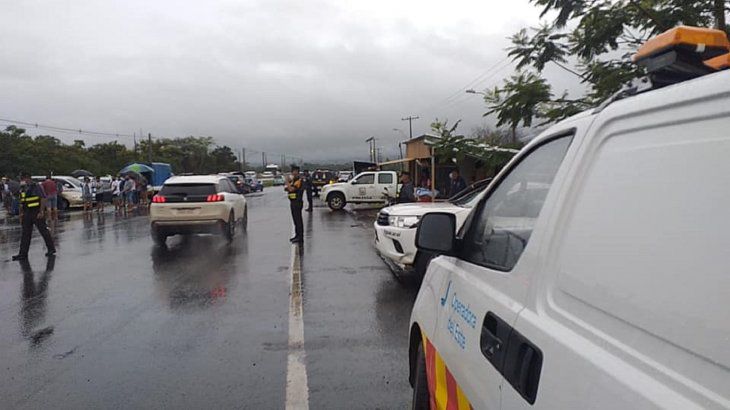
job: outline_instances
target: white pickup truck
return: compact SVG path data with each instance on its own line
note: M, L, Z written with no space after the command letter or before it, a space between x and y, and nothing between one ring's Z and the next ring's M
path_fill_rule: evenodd
M349 203L382 203L387 202L387 197L396 198L398 188L397 173L393 171L367 171L359 174L347 182L330 184L323 187L320 196L332 210L339 210L345 207Z

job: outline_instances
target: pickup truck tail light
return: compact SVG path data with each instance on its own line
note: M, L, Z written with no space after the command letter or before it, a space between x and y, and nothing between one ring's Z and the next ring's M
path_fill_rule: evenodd
M153 195L152 202L155 203L164 203L166 202L166 198L163 196L159 195L155 195L154 197Z
M224 196L219 194L215 194L211 195L208 195L207 198L207 202L217 202L224 201Z

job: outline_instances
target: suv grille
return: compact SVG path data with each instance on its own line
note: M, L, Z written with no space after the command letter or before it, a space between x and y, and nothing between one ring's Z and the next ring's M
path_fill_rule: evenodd
M377 224L383 226L388 226L389 224L389 214L384 212L379 212L378 216L377 217Z

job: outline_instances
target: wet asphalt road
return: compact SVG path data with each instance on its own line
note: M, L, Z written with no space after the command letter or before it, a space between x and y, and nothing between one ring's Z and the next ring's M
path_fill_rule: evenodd
M154 246L149 235L148 222L145 215L117 216L110 212L84 219L78 214L57 223L54 234L60 252L54 261L45 259L42 241L35 233L29 265L8 261L16 251L19 230L13 222L0 225L0 392L5 408L284 408L287 372L291 231L288 204L282 190L270 188L261 195L249 197L249 229L230 244L211 236L173 237L165 250ZM411 391L407 381L407 322L417 289L398 283L373 250L370 214L334 213L320 206L310 214L304 214L306 241L302 250L304 345L310 408L403 408L409 406Z

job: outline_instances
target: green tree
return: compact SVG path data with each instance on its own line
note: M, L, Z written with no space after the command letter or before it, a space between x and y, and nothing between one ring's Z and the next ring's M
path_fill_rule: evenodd
M630 58L639 46L651 37L681 24L717 28L727 32L726 11L730 2L721 0L530 0L534 4L542 8L542 18L550 13L556 15L553 21L530 30L524 29L512 36L508 54L515 61L520 72L489 92L486 101L488 105L487 114L496 114L500 124L509 125L514 132L519 125L530 126L533 119L540 119L541 124L557 121L600 103L621 89L624 84L643 74L643 69L631 63ZM568 98L565 91L556 96L550 85L542 76L543 70L551 63L569 73L586 86L586 93L575 98Z

